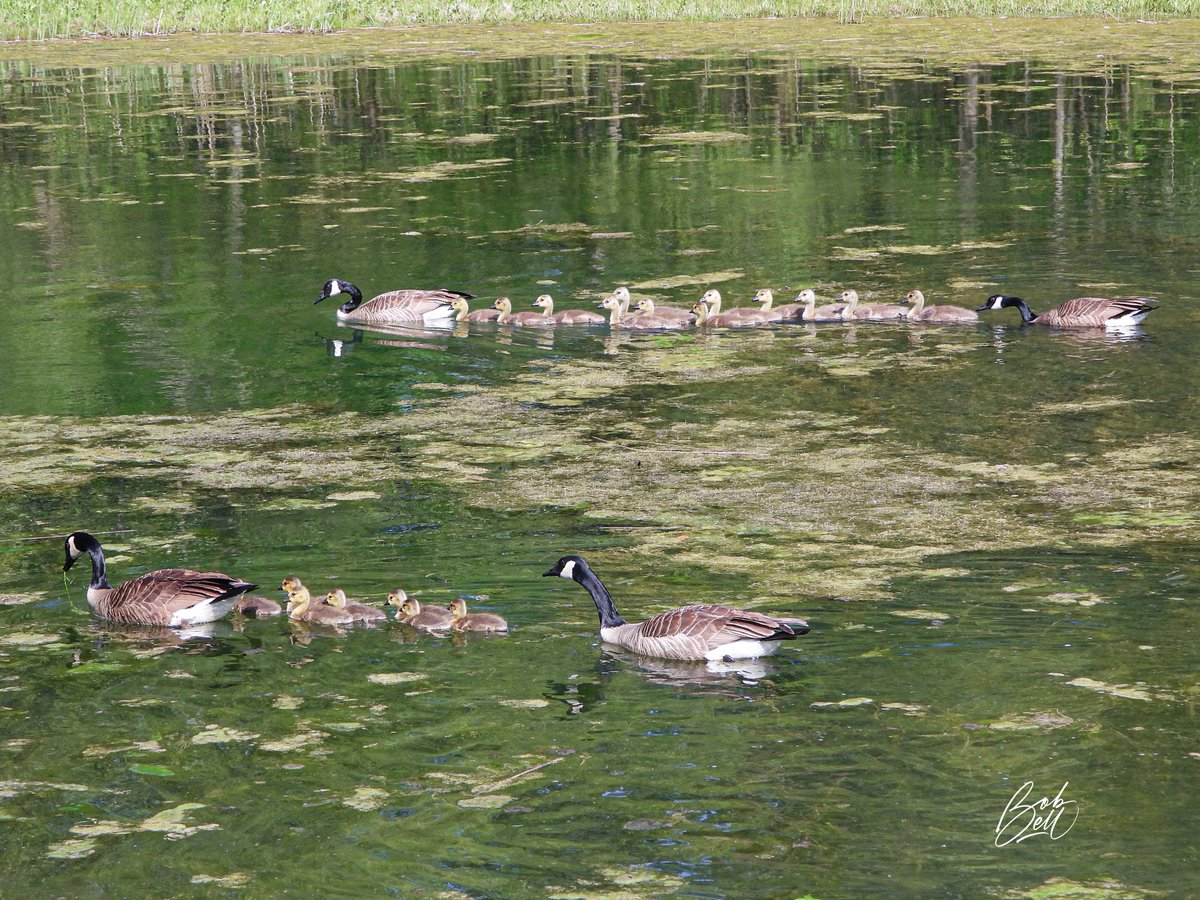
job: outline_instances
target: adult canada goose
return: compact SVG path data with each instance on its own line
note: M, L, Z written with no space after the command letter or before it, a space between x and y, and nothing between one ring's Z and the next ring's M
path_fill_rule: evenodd
M438 607L424 606L414 598L406 596L399 604L398 620L413 627L428 630L445 630L451 628L454 620L454 615L450 610Z
M282 608L280 604L268 598L259 596L242 595L236 602L233 608L234 611L253 618L265 618L281 614Z
M819 322L840 321L846 304L828 304L820 306L816 305L816 293L810 289L803 289L796 299L803 303L803 311L800 317L805 322Z
M975 323L980 320L977 311L951 305L938 305L926 307L923 293L919 290L912 290L905 297L905 303L913 304L905 311L904 316L912 321L935 323Z
M609 322L610 327L625 330L655 330L678 329L684 327L685 323L677 319L662 318L644 313L639 315L626 316L621 307L621 302L614 294L601 301L600 307L610 311Z
M449 609L453 617L452 629L456 631L505 632L509 630L507 621L499 615L488 613L480 613L468 614L466 600L460 597L451 601Z
M491 306L500 312L496 323L504 325L527 326L552 326L556 324L554 318L533 312L512 312L511 300L507 297L498 297Z
M604 324L605 318L600 314L590 311L575 309L554 312L554 302L552 296L548 294L541 294L533 301L533 305L541 309L543 315L553 318L556 323L568 325L589 325Z
M714 307L709 304L706 299L711 294L716 294L715 303L715 308L719 309L720 305L719 293L715 291L709 291L692 307L692 311L697 317L696 326L701 327L754 327L768 324L770 320L761 311L744 309L736 312L745 313L753 313L754 315L739 315L732 311L728 313L713 312Z
M685 327L695 324L697 318L693 313L669 306L658 306L651 298L641 298L636 305L638 319L644 316L657 319L675 320Z
M455 290L395 290L378 295L364 303L360 289L350 282L338 279L330 279L325 284L314 305L328 298L345 294L350 297L337 310L337 319L353 323L413 326L449 323L457 314L451 302L458 296L469 301L475 295Z
M875 304L859 305L859 300L857 292L853 290L845 290L836 298L846 305L842 312L842 320L891 320L901 318L907 311L907 307L897 304Z
M751 301L760 304L760 311L766 314L769 321L779 321L796 319L800 318L804 308L804 303L801 298L807 293L802 291L796 302L775 307L773 304L774 298L772 289L766 288L757 291Z
M1007 307L1017 307L1025 324L1033 323L1055 327L1100 327L1112 330L1132 327L1140 323L1156 306L1151 305L1155 299L1135 297L1113 299L1085 297L1068 300L1056 307L1040 314L1033 313L1025 301L1019 297L997 294L989 297L986 302L976 309L978 313L987 310L997 310Z
M98 540L89 533L76 530L65 539L65 573L84 552L91 556L92 572L86 600L94 612L103 618L118 622L178 627L216 621L230 612L239 597L258 586L218 572L199 572L178 568L160 569L135 577L113 589L107 580L104 553Z
M369 622L373 621L386 620L386 613L379 608L362 603L349 601L342 589L334 589L326 596L326 603L353 616L356 621Z
M810 627L802 619L780 619L754 612L707 604L690 605L667 611L640 623L626 623L617 611L609 592L583 559L575 554L561 558L543 577L558 576L580 583L591 595L599 614L601 639L648 656L684 660L728 660L760 657L776 652L781 642L807 633Z
M500 314L498 310L492 309L484 309L470 312L468 302L465 298L460 296L449 301L456 314L455 321L476 322L495 322Z

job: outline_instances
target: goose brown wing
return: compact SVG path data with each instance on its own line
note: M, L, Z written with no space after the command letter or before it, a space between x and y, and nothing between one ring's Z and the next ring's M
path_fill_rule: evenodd
M716 605L698 604L674 609L650 618L640 625L640 633L647 638L684 637L699 641L711 649L741 639L764 640L788 639L802 632L788 624L758 613Z
M441 289L435 290L425 290L408 289L387 292L374 297L360 308L365 309L369 307L372 311L407 309L422 313L447 305L456 298L472 299L474 295L462 292Z
M197 572L185 569L172 568L153 571L129 580L111 591L106 597L100 614L115 621L157 623L167 623L176 612L199 604L215 602L251 589L255 586L218 572Z
M1116 299L1083 297L1069 300L1039 317L1055 323L1081 325L1104 326L1108 320L1132 315L1139 312L1145 312L1153 308L1143 298L1120 298Z

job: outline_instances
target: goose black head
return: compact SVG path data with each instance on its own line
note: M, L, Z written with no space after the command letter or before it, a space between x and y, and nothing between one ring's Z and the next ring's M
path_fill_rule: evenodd
M551 569L543 573L543 577L557 576L576 581L581 581L584 572L589 570L587 563L580 557L576 555L563 556Z
M362 295L358 288L351 283L335 278L325 282L321 294L314 300L314 305L326 299L343 294L349 295L349 299L340 307L344 312L352 311L361 303Z
M1007 307L1020 307L1024 302L1021 298L999 294L991 295L981 306L976 309L977 312L988 310L998 310Z
M99 549L99 543L91 534L81 531L72 532L64 541L65 557L66 555L63 571L68 571L77 559L85 553L90 553L95 548Z

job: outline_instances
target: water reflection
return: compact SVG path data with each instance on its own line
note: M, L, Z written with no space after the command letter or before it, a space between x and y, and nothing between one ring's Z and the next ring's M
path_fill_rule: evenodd
M776 670L767 660L751 659L728 661L682 661L655 659L626 652L612 645L605 644L602 649L606 656L623 662L626 668L645 677L652 683L676 687L690 685L713 687L727 687L731 684L754 685Z

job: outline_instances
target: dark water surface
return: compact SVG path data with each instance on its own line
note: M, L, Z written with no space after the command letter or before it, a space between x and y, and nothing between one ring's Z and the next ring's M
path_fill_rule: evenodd
M106 59L107 44L0 62L0 338L6 372L0 383L0 893L5 896L420 895L600 897L1135 896L1200 892L1195 564L1200 214L1200 89L1193 26L1097 36L1101 26L1055 25L1039 46L995 24L997 51L928 51L921 26L825 30L791 46L795 25L769 22L691 50L697 31L628 31L576 28L576 42L510 32L416 32L222 47L205 63ZM539 292L583 308L620 283L663 304L688 305L710 286L744 306L758 287L895 301L908 290L972 308L991 292L1020 293L1038 310L1083 294L1156 296L1162 304L1138 333L1114 336L1020 327L1015 312L988 313L980 326L820 325L698 335L478 327L393 335L338 327L331 304L311 305L323 281L337 275L364 289L454 286L526 307ZM509 637L429 638L398 627L319 635L276 621L228 621L201 639L107 627L86 611L84 571L61 582L62 535L78 527L101 534L115 581L168 564L221 569L273 589L285 574L377 603L398 584L428 603L464 594L513 623ZM814 631L769 660L727 671L640 659L601 648L587 594L539 574L565 551L586 554L632 620L684 602L716 601L809 618ZM1062 795L1075 827L998 848L995 829L1009 799L1030 780L1036 797Z

